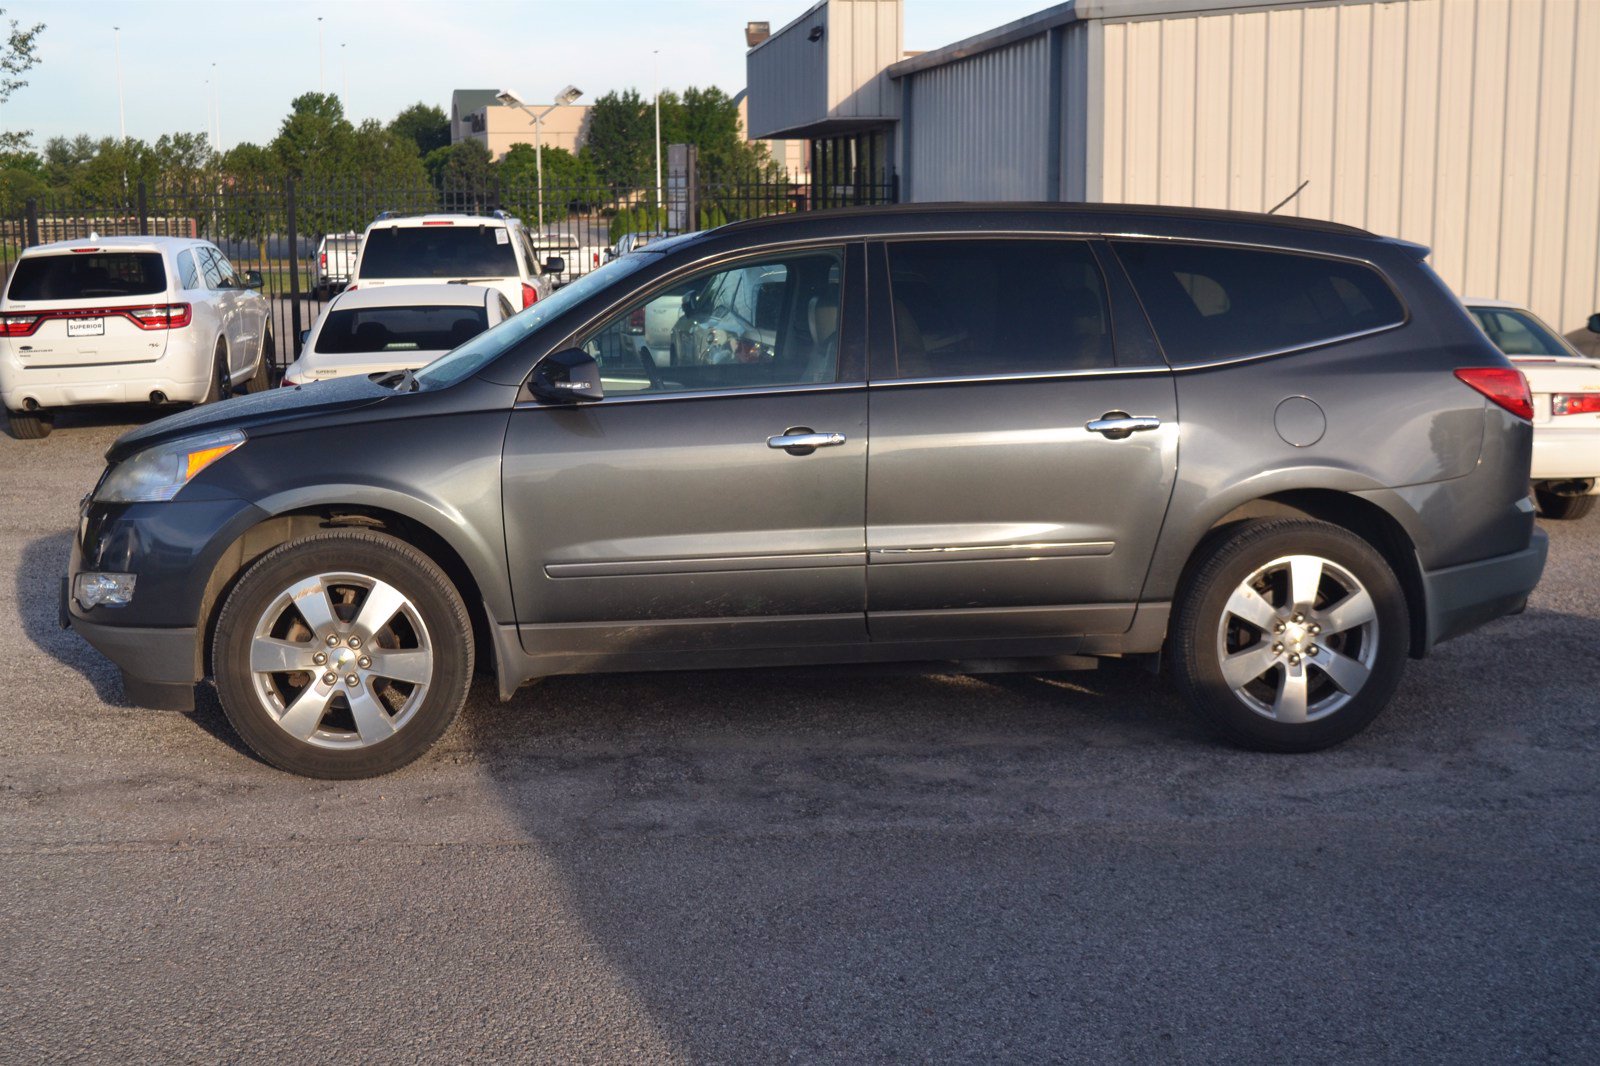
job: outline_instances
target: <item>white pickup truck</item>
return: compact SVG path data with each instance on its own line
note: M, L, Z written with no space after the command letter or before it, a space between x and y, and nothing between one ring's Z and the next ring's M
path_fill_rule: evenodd
M361 236L352 232L343 234L330 234L323 237L319 243L317 254L316 280L314 286L314 297L318 300L325 300L346 286L353 275L359 256Z
M1510 302L1485 299L1466 299L1467 308L1495 344L1507 355L1528 380L1534 404L1534 439L1531 478L1538 509L1550 519L1578 519L1591 512L1600 493L1600 359L1586 357L1530 311Z
M606 249L601 246L582 244L577 236L569 233L552 233L538 234L529 232L529 241L541 261L554 257L562 258L565 267L561 272L551 275L554 287L558 288L595 270L605 262Z

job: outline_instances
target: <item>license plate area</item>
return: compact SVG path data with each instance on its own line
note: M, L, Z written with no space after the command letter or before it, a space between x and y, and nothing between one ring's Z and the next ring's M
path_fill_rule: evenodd
M103 336L105 332L105 321L103 317L89 317L85 318L69 318L66 322L66 333L69 338L97 336Z

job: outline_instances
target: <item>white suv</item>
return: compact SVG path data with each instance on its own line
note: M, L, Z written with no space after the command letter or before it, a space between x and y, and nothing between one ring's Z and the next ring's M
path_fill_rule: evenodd
M273 350L269 303L258 291L262 280L253 271L241 280L220 250L204 240L166 237L91 237L26 248L18 259L0 302L0 391L13 437L42 438L50 431L55 410L76 405L128 403L206 402L230 396L238 385L256 391L267 387Z
M365 230L354 276L348 289L367 289L386 285L451 283L483 285L498 290L518 309L525 308L552 293L554 277L566 268L559 256L541 261L522 222L500 210L487 216L462 214L382 215Z

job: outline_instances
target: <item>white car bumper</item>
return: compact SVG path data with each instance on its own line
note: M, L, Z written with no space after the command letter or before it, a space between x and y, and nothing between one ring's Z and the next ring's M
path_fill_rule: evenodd
M30 400L39 407L47 409L96 404L147 403L157 391L173 402L198 402L204 398L210 387L209 366L201 368L197 378L179 373L194 360L172 360L165 357L152 362L60 367L21 367L14 365L0 365L0 399L8 410L24 410Z
M1563 428L1552 430L1545 423L1535 427L1531 475L1533 481L1596 478L1596 485L1590 493L1600 494L1600 427Z

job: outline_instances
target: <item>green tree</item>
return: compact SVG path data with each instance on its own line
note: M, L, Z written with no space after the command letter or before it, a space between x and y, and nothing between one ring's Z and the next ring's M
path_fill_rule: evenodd
M354 128L345 115L337 95L306 92L292 101L290 110L271 145L286 173L294 178L328 180L348 175L347 167L352 158Z
M651 104L643 99L635 89L620 93L613 91L599 98L591 108L586 149L601 180L615 189L634 188L654 181L654 119ZM665 140L667 111L663 96L663 144Z
M33 151L0 151L0 210L12 212L18 209L27 199L41 197L48 192L49 188L44 179L44 160Z
M543 216L546 224L559 221L574 213L593 209L609 198L587 152L575 154L564 148L546 147L543 151L545 198ZM538 225L538 172L537 153L532 145L518 143L511 146L504 158L494 165L494 174L499 186L502 207L518 216L531 226Z
M36 53L37 39L45 28L43 22L24 29L16 19L10 19L7 38L0 45L0 104L5 103L16 90L28 84L23 75L39 63ZM31 130L0 133L0 152L11 153L23 150L31 134ZM6 10L0 7L0 17L4 16Z
M421 158L438 149L450 145L450 131L449 120L442 109L437 106L419 102L402 111L389 123L388 129L398 136L408 138L416 147L416 154Z
M266 262L269 236L281 230L287 220L283 216L283 188L285 172L277 153L270 149L248 142L241 142L224 153L218 164L220 172L219 183L229 191L223 199L227 212L225 224L228 234L238 239L256 241L258 262Z
M493 161L486 147L480 141L469 139L444 148L435 149L423 161L429 177L445 205L454 209L480 209L487 200Z

